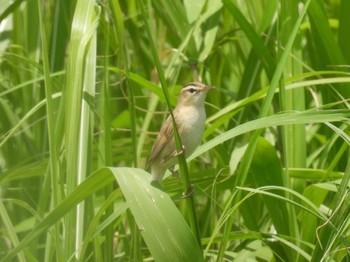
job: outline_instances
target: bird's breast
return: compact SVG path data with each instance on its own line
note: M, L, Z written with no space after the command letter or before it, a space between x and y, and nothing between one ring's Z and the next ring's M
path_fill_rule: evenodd
M185 152L187 156L191 155L196 148L197 148L201 141L204 130L206 117L204 107L202 108L191 107L187 107L179 112L181 117L177 122L182 143L185 147Z

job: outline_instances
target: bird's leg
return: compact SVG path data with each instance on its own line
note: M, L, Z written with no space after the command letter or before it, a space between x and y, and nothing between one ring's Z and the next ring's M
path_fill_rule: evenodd
M181 198L193 197L195 192L193 184L191 184L190 189L189 191L185 192L183 192ZM185 155L185 147L186 146L182 145L182 150L178 152L176 152L176 156L179 156L181 154ZM176 178L177 176L180 180L180 177L177 173ZM171 170L170 170L172 173L174 176L174 172Z
M180 155L185 154L185 147L186 146L182 145L182 149L178 152L177 151L175 155L176 157Z
M187 192L183 192L181 197L179 198L184 198L193 197L195 193L195 189L193 183L192 185L191 183L190 188Z

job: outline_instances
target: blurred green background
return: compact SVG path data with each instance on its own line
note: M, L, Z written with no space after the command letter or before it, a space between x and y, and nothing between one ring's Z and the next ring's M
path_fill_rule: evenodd
M137 0L0 0L0 261L285 261L346 261L350 260L349 127L350 1L346 0L201 0L195 1ZM217 88L208 94L206 102L207 122L202 144L187 161L191 181L196 191L192 200L181 199L182 187L178 178L170 176L163 181L161 190L150 186L148 182L149 174L143 171L157 132L169 113L162 88L168 88L171 106L176 104L178 92L184 83L199 80Z

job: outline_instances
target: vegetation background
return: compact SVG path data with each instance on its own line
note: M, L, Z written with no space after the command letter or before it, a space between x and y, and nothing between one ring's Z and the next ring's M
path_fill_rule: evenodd
M0 261L214 261L350 261L350 255L350 196L349 127L350 1L346 0L198 0L194 1L138 0L1 0L0 5L0 154ZM181 168L182 182L171 176L165 179L162 190L149 185L147 172L143 170L157 131L167 115L168 104L174 106L181 85L197 79L218 88L208 94L206 106L207 124L202 144ZM194 198L181 199L181 194L188 187L189 178L195 189Z

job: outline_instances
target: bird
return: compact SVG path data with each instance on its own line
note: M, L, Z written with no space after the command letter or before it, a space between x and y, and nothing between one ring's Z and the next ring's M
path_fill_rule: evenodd
M214 88L214 87L206 85L200 82L190 82L183 86L180 92L177 104L173 112L173 114L181 141L183 150L179 153L184 153L186 157L190 156L198 146L200 144L205 127L206 115L204 104L206 97L208 91ZM178 151L177 153L174 136L173 123L170 115L163 124L152 148L150 156L147 163L147 167L151 166L151 181L161 182L167 169L171 171L177 162Z

